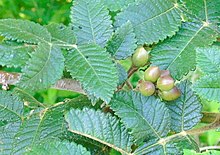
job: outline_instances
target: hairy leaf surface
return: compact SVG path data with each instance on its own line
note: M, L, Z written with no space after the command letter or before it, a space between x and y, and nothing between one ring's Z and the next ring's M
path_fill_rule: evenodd
M106 7L112 11L116 11L121 10L126 7L129 6L127 5L133 2L135 2L135 0L102 0Z
M71 16L72 23L74 32L76 34L77 38L77 42L81 44L90 42L95 43L103 47L104 47L107 41L110 37L112 33L112 29L110 17L108 14L108 10L100 0L90 0L89 2L86 0L78 0L74 1L74 6L72 7Z
M173 36L178 30L179 25L180 27L181 21L181 20L178 8L178 4L175 4L168 0L154 0L156 1L148 0L141 0L131 4L119 14L116 18L116 26L119 26L129 21L131 22L134 28L137 39L139 44L151 44L159 41L164 39L168 36Z
M109 54L102 48L94 44L86 44L84 45L78 46L78 48L70 52L67 56L66 61L66 65L67 69L71 74L73 78L75 78L81 82L85 90L91 99L93 98L93 95L96 99L100 98L108 103L113 95L114 91L116 88L118 80L117 74L117 70L111 59Z
M113 98L110 103L110 107L115 111L115 114L119 116L122 120L126 127L130 129L136 140L148 140L152 138L160 139L160 138L165 136L168 134L170 127L170 117L169 112L164 103L162 102L158 99L153 96L147 97L142 96L140 93L132 92L123 92L121 93L117 93Z
M194 69L196 65L196 48L199 47L203 47L212 44L216 39L217 35L215 31L210 27L203 24L199 22L188 22L183 24L179 32L173 37L164 41L164 42L160 43L153 49L151 53L152 57L152 61L153 65L159 66L161 69L165 69L170 70L171 73L173 77L177 79L181 79L183 75L187 74L190 70Z

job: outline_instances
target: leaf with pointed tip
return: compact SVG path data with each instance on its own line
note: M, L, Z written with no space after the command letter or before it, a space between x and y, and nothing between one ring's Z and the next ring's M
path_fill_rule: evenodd
M197 52L196 55L197 53L196 59L197 65L203 72L208 74L209 73L216 73L220 72L220 47L216 46L213 46L211 47L197 48Z
M72 27L66 27L66 26L62 24L58 24L54 23L52 24L46 26L46 27L49 33L51 34L52 38L52 43L55 45L57 45L63 48L72 48L73 45L75 48L76 39L74 33L74 31L70 28Z
M181 28L179 32L173 37L168 39L163 42L158 44L151 52L151 56L152 56L151 60L153 65L158 66L162 69L166 69L171 71L172 76L176 79L181 79L183 75L187 74L190 70L194 69L196 65L196 48L199 47L203 47L209 45L210 45L216 40L217 34L211 27L211 25L207 26L199 22L185 22L187 23L183 23Z
M68 71L69 71L73 78L75 78L80 81L83 87L91 99L95 97L97 99L101 99L108 103L113 95L115 88L116 90L118 80L116 67L115 66L112 61L109 54L102 48L94 44L87 44L79 46L78 47L78 48L70 52L69 53L66 58L66 67Z
M220 23L220 0L195 0L197 1L191 0L183 0L183 1L190 12L191 12L199 18L204 21L211 23Z
M30 56L29 57L30 53L35 49L29 45L21 44L3 43L1 44L0 45L0 64L1 66L14 67L24 67L27 61L29 60Z
M131 153L131 144L132 146L131 138L128 133L126 129L120 122L117 118L112 116L109 114L105 114L100 111L96 111L92 109L88 109L86 108L82 110L73 109L68 112L65 116L65 118L68 124L69 129L72 133L77 134L90 139L97 141L122 153L129 154L130 151Z
M45 89L49 87L53 84L59 79L60 79L63 73L64 67L64 58L61 51L59 47L55 46L45 43L40 43L33 54L32 53L31 58L27 63L27 64L23 70L22 69L23 75L22 73L21 79L17 85L25 90L31 91L31 92L40 90Z
M23 111L23 102L15 95L10 92L2 91L0 91L0 122L6 121L4 122L7 123L8 123L17 121L22 119Z
M162 102L158 99L153 96L147 97L144 96L139 93L133 92L123 92L115 94L113 98L110 103L110 107L115 111L115 114L119 116L127 128L130 129L132 134L137 141L141 141L148 140L154 138L159 139L167 135L170 129L170 119L169 110L166 108L165 103Z
M95 43L101 46L102 47L104 47L107 41L111 35L112 33L112 29L110 17L108 14L109 13L107 9L108 8L105 8L103 3L99 0L90 0L89 2L86 0L76 0L73 5L71 13L71 17L73 28L73 30L77 37L77 40L78 44L87 43Z
M105 5L109 10L110 8L110 11L116 11L121 10L126 7L131 3L135 2L135 0L102 0Z
M220 102L220 73L215 73L213 74L212 74L205 76L201 78L197 81L194 84L193 88L199 96L201 96L206 99L208 100Z
M87 151L86 148L85 148L80 145L78 145L72 142L72 143L65 141L61 141L63 142L56 140L49 140L49 141L42 143L39 145L34 146L31 150L24 154L27 155L37 155L41 154L42 155L75 155L90 155L90 152Z
M181 97L178 99L174 101L167 103L167 107L170 109L171 113L170 112L171 118L171 127L172 131L179 132L188 130L192 128L197 124L198 124L200 120L202 117L201 110L202 112L202 106L198 98L194 93L191 88L192 84L188 81L184 81L177 85L177 86L181 91Z
M119 26L123 24L129 20L132 24L139 44L150 44L158 42L159 40L163 40L168 36L172 36L178 31L178 27L181 25L181 21L179 9L179 5L175 4L168 0L153 0L155 1L147 0L141 0L143 1L138 1L135 3L133 3L116 16L116 26Z
M50 42L51 38L50 34L47 30L47 29L40 25L36 23L30 21L17 19L1 19L0 22L0 35L6 37L6 38L11 40L15 40L19 42L23 42L37 44L40 42Z
M133 54L135 49L136 49L137 45L136 46L136 41L134 32L132 24L129 22L127 22L116 30L112 37L108 42L106 47L108 52L112 54L117 60L125 59Z

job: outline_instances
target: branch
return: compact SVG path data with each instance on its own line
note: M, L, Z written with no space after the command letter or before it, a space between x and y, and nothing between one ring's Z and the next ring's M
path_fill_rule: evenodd
M208 146L200 148L200 152L203 152L207 150L220 150L220 146Z
M71 79L62 79L58 80L56 84L53 86L51 87L53 88L62 90L66 90L75 92L83 94L86 94L84 90L82 88L79 82L75 80ZM0 84L7 85L14 85L19 82L21 75L20 73L9 73L4 71L0 71Z

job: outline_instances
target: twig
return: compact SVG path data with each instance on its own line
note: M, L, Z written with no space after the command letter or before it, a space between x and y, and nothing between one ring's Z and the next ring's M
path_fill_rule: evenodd
M200 148L200 152L203 152L207 150L220 150L220 146L208 146Z
M62 90L66 90L75 92L83 94L86 94L84 90L82 88L79 82L75 80L71 79L62 79L58 80L56 84L53 86L51 87L53 88ZM0 71L0 84L3 84L14 85L19 82L21 75L20 73L9 73L4 71Z
M132 65L128 71L127 73L128 75L127 79L129 79L138 69L139 68ZM117 91L121 90L124 86L126 84L127 80L123 83L123 84L118 87ZM128 84L128 86L129 86L129 85Z

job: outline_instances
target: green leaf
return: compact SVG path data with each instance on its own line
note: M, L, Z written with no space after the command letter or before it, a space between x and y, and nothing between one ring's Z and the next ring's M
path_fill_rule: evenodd
M124 83L127 79L128 77L128 75L125 69L121 64L117 63L117 68L119 80L118 85L120 85Z
M182 153L175 144L171 143L167 143L163 145L156 143L156 141L152 140L151 141L145 144L141 147L137 149L134 153L134 155L182 155Z
M110 8L110 11L116 11L121 10L129 5L131 3L136 1L134 0L102 0L105 5L109 10Z
M202 117L201 110L202 112L202 106L198 98L194 93L191 88L192 84L188 81L184 81L177 85L177 86L181 91L181 97L178 99L174 101L166 103L171 112L171 129L176 132L179 132L188 130L194 127L199 122Z
M113 98L110 103L110 107L115 111L115 114L119 116L126 127L132 131L132 134L137 141L149 140L153 138L159 139L167 135L169 131L170 127L170 118L169 111L166 107L165 104L158 99L153 96L147 97L142 96L140 93L132 92L120 92L122 93L117 93Z
M191 0L183 0L186 6L192 14L196 15L199 18L204 21L211 23L218 23L220 22L219 18L220 20L220 0L195 0L197 1Z
M26 63L30 57L30 53L35 49L29 45L21 44L3 43L1 44L0 45L0 64L1 66L14 67L24 67Z
M65 118L68 124L69 129L72 133L77 134L90 139L97 141L110 147L122 153L128 154L131 150L131 144L132 146L131 138L128 133L128 132L125 128L116 117L111 116L111 114L105 114L100 111L96 111L92 109L88 109L86 108L82 110L77 110L73 109L68 112L65 116Z
M211 46L213 47L209 47L199 48L195 51L197 51L197 55L196 59L197 65L204 73L216 73L220 72L220 47L216 46Z
M131 23L129 22L127 22L116 30L116 31L112 37L108 42L106 47L108 52L112 54L115 58L115 59L122 60L120 59L125 59L133 54L135 49L136 49L137 45L136 46L136 41L134 31Z
M13 145L14 139L14 138L19 129L20 125L21 125L21 121L16 121L18 122L13 122L0 127L0 154L3 155L8 155L12 154L12 150L14 143Z
M27 63L27 64L23 70L22 69L23 73L21 79L18 84L18 86L30 92L45 89L49 87L53 84L59 79L60 79L63 73L64 67L64 58L61 51L59 47L44 43L40 43L35 51L32 55L30 60Z
M14 122L22 119L23 111L23 102L15 95L10 92L4 91L0 91L0 122L5 121L6 121L6 123Z
M216 39L217 35L215 31L211 28L211 25L206 26L205 24L201 24L200 22L187 22L182 24L182 26L179 32L173 37L164 41L164 42L158 44L151 52L151 56L152 56L151 60L153 64L153 65L158 66L162 69L166 69L171 71L172 76L176 79L181 79L183 75L187 74L190 70L194 69L196 65L196 48L199 47L203 47L212 44Z
M20 128L14 137L13 147L9 148L11 149L11 154L24 154L27 150L31 149L34 145L38 144L41 142L51 138L55 138L59 136L65 130L63 112L60 108L53 108L55 109L50 109L46 110L41 113L37 113L25 119L20 127Z
M79 46L78 47L78 48L72 51L67 55L66 60L66 65L67 69L71 74L72 76L81 82L83 87L91 99L93 96L98 99L99 97L103 100L108 103L113 95L114 91L116 88L118 82L117 71L115 66L110 58L110 55L102 48L94 44L87 44Z
M0 22L0 35L6 37L6 38L11 40L15 40L19 42L23 42L37 44L40 42L50 42L51 38L50 33L42 26L36 23L30 21L17 19L1 19Z
M197 153L193 150L184 150L184 155L216 155L220 154L220 151L212 150L208 151L208 150L202 153Z
M62 142L57 140L52 140L45 142L35 146L28 152L24 155L40 155L38 154L45 155L90 155L90 152L87 151L86 148L85 148L80 145L78 145L74 143L72 143L65 141Z
M178 30L178 28L181 24L181 20L179 12L179 5L175 4L168 0L157 0L153 1L149 0L141 0L128 6L128 7L116 16L116 26L119 26L128 21L130 21L132 24L134 28L137 39L139 44L150 44L160 41L158 40L163 40L168 36L173 36Z
M201 78L197 81L196 82L193 87L193 88L199 96L200 96L208 100L220 102L220 73L215 73L217 74L212 74L205 76Z
M57 45L64 48L71 48L76 43L76 39L73 31L71 28L72 27L66 27L66 26L62 24L58 24L52 23L54 24L47 25L46 27L48 31L48 33L49 31L52 37L52 43L55 45Z
M76 0L75 2L74 0L74 5L72 8L71 12L71 16L73 28L73 30L77 37L77 41L79 44L86 43L90 42L95 43L103 47L104 47L107 41L111 35L112 33L112 29L111 22L108 10L105 8L103 3L99 0L90 0L88 4L88 0Z

